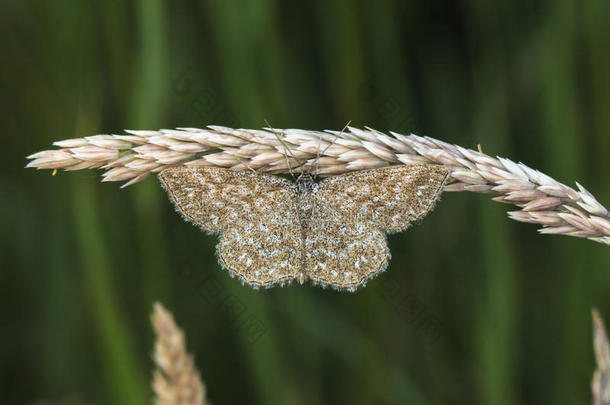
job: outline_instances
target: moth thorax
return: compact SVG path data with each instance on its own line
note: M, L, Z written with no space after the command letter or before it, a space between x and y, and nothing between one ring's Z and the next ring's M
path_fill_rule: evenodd
M296 190L298 195L307 194L313 192L315 184L313 177L310 172L304 172L300 174L296 181Z
M297 207L299 217L302 221L305 219L310 217L313 210L313 198L312 193L314 193L317 186L313 179L313 176L308 172L304 172L298 177L296 181Z

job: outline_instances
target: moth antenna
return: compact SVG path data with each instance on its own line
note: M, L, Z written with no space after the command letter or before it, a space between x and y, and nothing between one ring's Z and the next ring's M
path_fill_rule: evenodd
M288 158L288 155L294 159L298 161L298 160L286 146L282 139L281 139L277 133L275 128L272 127L266 119L264 121L273 134L274 134L280 143L284 148L285 152L284 154L288 168L289 172L293 178L296 178L290 164L290 162Z
M258 171L250 166L248 163L249 161L249 159L246 159L242 157L238 157L238 160L242 161L245 165L247 169L251 171L252 173L257 174L258 174Z
M318 147L317 154L315 171L316 175L318 174L319 170L319 164L320 156L325 154L325 153L334 143L339 136L334 134L330 134L336 138L331 142L329 144L322 152L320 155L320 148L319 150L320 142L318 143ZM351 120L346 123L346 124L340 132L341 136L343 133L350 124ZM321 141L321 136L320 139Z
M252 173L256 174L258 173L257 171L249 166L248 163L245 163L245 164L248 170L249 169Z
M248 170L249 170L255 174L258 174L258 171L250 166L248 163L249 159L241 157L242 156L235 156L239 162L244 164Z

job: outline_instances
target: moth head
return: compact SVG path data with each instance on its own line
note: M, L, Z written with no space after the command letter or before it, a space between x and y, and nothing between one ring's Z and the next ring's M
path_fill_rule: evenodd
M329 132L320 135L318 141L318 146L315 159L310 160L301 161L291 152L284 139L285 135L283 130L276 130L266 121L268 127L264 128L266 130L272 132L283 149L283 153L285 157L287 169L292 176L295 177L293 169L298 168L304 171L297 177L297 182L307 180L311 183L313 183L313 178L312 173L319 174L320 170L319 166L321 158L337 139L342 135L345 130L349 126L350 122L347 123L339 135ZM293 167L290 161L291 159L296 162L296 167ZM327 143L325 147L322 148L322 144ZM307 168L303 170L306 166Z

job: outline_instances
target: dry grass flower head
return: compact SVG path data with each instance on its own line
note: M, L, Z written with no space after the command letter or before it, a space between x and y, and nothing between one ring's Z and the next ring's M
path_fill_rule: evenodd
M170 167L180 166L195 167L215 167L245 170L249 168L266 173L286 173L290 163L298 173L298 161L311 161L319 156L317 174L327 176L394 165L435 164L444 166L451 173L444 191L466 191L496 195L493 200L517 206L519 210L508 212L511 219L541 225L540 234L559 234L583 238L610 245L610 213L591 193L578 183L576 189L563 184L549 176L524 164L504 158L490 156L479 151L450 144L433 138L393 133L388 135L370 128L362 129L351 127L346 131L315 131L296 129L281 129L281 143L277 137L277 130L236 129L218 126L210 126L204 129L192 128L152 131L148 130L130 131L122 135L98 135L60 141L53 143L59 148L31 154L27 168L75 170L94 168L104 168L103 181L126 181L125 186L133 184Z
M206 391L199 374L194 364L193 358L186 353L186 345L184 333L177 326L171 313L166 310L160 303L155 303L151 317L151 320L156 336L153 358L156 366L153 376L152 385L155 395L155 405L210 405L206 400Z
M592 383L593 405L610 405L610 345L604 323L597 310L592 310L593 322L593 336L594 350L597 367L594 373Z

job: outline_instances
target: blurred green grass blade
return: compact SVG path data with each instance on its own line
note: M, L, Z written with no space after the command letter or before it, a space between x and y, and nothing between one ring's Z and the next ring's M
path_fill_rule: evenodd
M220 63L220 76L226 96L239 123L218 123L222 125L235 125L246 127L250 125L257 127L265 125L263 120L268 119L273 126L281 126L270 116L268 97L273 95L261 80L260 73L263 68L267 50L258 41L263 39L264 21L258 19L263 17L256 11L258 3L245 3L202 1L203 9L202 19L205 23L210 25L213 31L218 60L210 63Z
M165 25L168 4L162 0L141 0L136 3L135 11L138 24L138 32L139 50L133 63L133 72L134 82L131 90L131 107L125 119L135 128L157 128L163 125L165 112L168 108L164 103L169 97L169 70L167 66L171 58L167 49L167 29ZM140 275L141 311L147 314L153 302L159 300L167 303L171 275L160 218L160 214L165 196L154 177L127 191L132 195L137 224L138 265Z
M577 28L575 18L576 7L573 3L564 0L556 2L547 14L543 34L546 38L539 50L543 96L542 102L543 112L542 123L548 161L550 174L559 180L569 182L576 178L580 178L582 171L582 151L580 138L582 129L579 104L575 78L577 74L576 65L578 59L576 55Z
M297 404L302 402L291 394L297 391L292 381L288 378L290 368L294 366L286 358L282 358L280 351L279 337L282 333L283 326L277 324L270 310L270 294L265 291L254 291L245 287L237 280L223 275L222 279L230 293L229 298L235 299L245 307L248 314L253 314L258 322L262 323L265 328L264 334L254 342L250 341L251 336L246 333L239 333L242 349L248 360L246 363L250 374L255 381L260 403L264 404L268 403Z
M413 94L407 86L407 77L412 74L405 60L411 63L417 59L416 55L411 54L400 40L401 33L405 31L403 24L409 24L414 6L410 1L399 4L387 2L363 2L361 13L367 18L361 18L358 24L362 32L360 38L363 44L363 53L369 57L364 57L363 77L355 79L358 99L363 105L363 116L353 118L357 124L369 125L378 129L388 129L401 133L417 132L419 130L413 121ZM365 117L369 118L372 122L361 122Z
M112 255L106 245L98 213L101 208L96 202L96 194L91 180L74 177L72 181L72 210L74 218L75 230L82 262L84 278L84 287L87 292L91 312L97 328L98 351L102 368L101 373L104 379L100 384L105 385L111 394L109 403L129 405L140 405L148 402L147 381L141 365L138 361L137 351L142 347L131 342L132 336L117 300L110 269Z
M378 370L373 373L355 376L354 384L361 383L357 392L351 392L355 398L373 398L377 401L381 400L388 403L425 403L421 392L408 375L401 370L394 367L393 360L384 356L384 351L391 351L391 348L378 348L360 328L359 319L351 320L341 312L341 308L333 308L323 303L349 301L357 295L342 293L340 297L333 297L332 301L325 300L327 293L333 294L334 292L318 291L311 294L304 292L295 291L291 300L287 301L282 310L285 314L285 321L294 327L298 342L307 342L306 345L319 354L328 353L338 356L340 361L335 363L340 370L345 369ZM395 310L385 314L382 309L376 314L380 317L388 317L391 322L405 322ZM349 380L350 376L336 375L336 382L343 384ZM375 293L359 292L358 296L370 296ZM329 381L318 381L322 385L327 385ZM321 358L321 364L326 364L327 359Z
M476 327L472 342L477 358L476 369L471 370L480 382L477 388L481 404L510 404L521 401L515 389L515 376L514 343L516 334L515 313L515 285L516 267L513 259L514 253L510 243L509 224L502 209L493 206L492 202L485 200L476 204L479 214L476 226L480 231L479 245L473 248L480 260L479 279L477 289L480 293L473 297L471 304L476 308ZM508 135L510 131L509 117L509 86L506 68L501 61L506 57L498 43L506 33L503 23L507 5L501 11L494 4L475 1L471 2L469 10L471 14L474 30L470 39L470 46L474 53L484 43L484 47L476 56L477 63L473 67L473 78L476 84L474 94L475 113L472 117L472 131L486 153L509 150ZM488 33L484 38L475 35L477 29Z
M481 215L481 235L482 245L480 251L483 256L482 262L484 278L481 288L483 298L480 304L479 318L480 326L476 340L482 365L479 376L484 383L482 403L505 404L514 404L516 394L514 388L515 368L516 364L514 343L517 335L515 313L515 287L516 267L513 259L514 253L506 220L500 209L495 209L486 201L479 204Z
M607 22L610 15L610 2L603 0L586 0L582 2L584 10L584 18L583 27L585 31L588 58L587 62L590 66L591 92L591 99L586 101L592 106L591 111L584 111L585 115L591 118L592 139L594 147L588 146L595 157L593 161L593 174L604 174L610 172L610 159L608 155L610 151L610 77L610 51L610 26ZM592 176L598 186L594 195L599 196L599 200L608 204L610 197L610 188L603 186L606 175Z
M328 96L332 103L333 115L345 123L363 116L363 105L358 93L359 87L365 78L363 49L361 40L363 35L358 19L359 7L355 6L344 0L329 2L321 0L317 0L313 2L316 17L314 22L319 35L318 47L323 56L325 85L328 89Z
M584 9L584 27L586 38L588 61L590 67L591 89L590 100L591 110L587 109L585 113L590 117L591 140L587 147L588 153L594 157L589 159L587 184L592 183L587 188L597 196L599 201L607 207L610 203L610 187L607 187L610 170L610 97L610 55L610 25L607 18L610 14L610 2L603 0L586 0L582 2ZM589 267L593 272L585 288L590 292L587 302L589 306L598 306L610 301L610 297L605 289L598 287L610 285L610 275L606 264L610 262L610 249L599 247L590 252L586 253L585 257L589 260Z
M543 136L545 140L548 172L560 180L571 181L582 178L584 162L582 135L586 130L581 118L584 112L577 87L580 70L580 28L577 13L580 8L575 2L565 1L555 2L547 14L543 32L545 39L541 51L541 65L543 121ZM581 370L586 362L576 345L588 340L584 335L589 332L586 319L592 304L586 298L584 277L590 277L582 272L591 266L584 264L587 259L583 256L582 241L557 240L548 256L550 265L556 268L561 281L562 298L556 302L560 303L563 323L558 331L565 337L554 344L555 358L554 378L556 386L551 401L558 403L568 398L578 398L577 391L584 395L589 389L581 386L570 369L562 366L568 364ZM566 248L569 242L572 248Z

